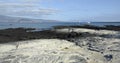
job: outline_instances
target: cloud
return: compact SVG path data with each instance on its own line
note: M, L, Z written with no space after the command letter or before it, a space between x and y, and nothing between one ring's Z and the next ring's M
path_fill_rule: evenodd
M33 9L28 9L20 10L16 10L12 11L17 15L22 16L36 16L43 17L41 16L51 15L55 13L56 13L57 10L51 9L42 9L44 8L35 9L31 8ZM12 15L12 14L11 13L11 15Z
M24 7L22 8L27 7L34 7L36 5L30 4L25 4L13 3L0 3L0 8L15 8Z
M54 14L58 12L58 10L50 8L44 8L39 5L38 2L42 0L16 0L18 1L12 0L1 0L0 3L0 13L1 15L5 15L20 16L40 16L41 17L46 15L50 15Z
M27 3L34 2L32 3L43 1L41 0L1 0L0 2L16 2L23 3Z

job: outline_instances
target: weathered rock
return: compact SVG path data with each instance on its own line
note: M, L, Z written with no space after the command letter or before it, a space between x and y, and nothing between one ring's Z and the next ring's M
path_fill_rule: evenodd
M113 55L109 54L110 55L104 55L104 57L105 57L107 61L109 61L113 59Z
M87 63L87 61L82 57L75 55L77 56L72 56L71 55L70 60L75 60L69 63Z

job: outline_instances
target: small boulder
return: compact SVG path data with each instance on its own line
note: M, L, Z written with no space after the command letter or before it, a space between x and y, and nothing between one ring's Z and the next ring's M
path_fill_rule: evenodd
M107 61L109 61L113 59L113 55L109 54L110 55L104 55L104 57L105 57Z

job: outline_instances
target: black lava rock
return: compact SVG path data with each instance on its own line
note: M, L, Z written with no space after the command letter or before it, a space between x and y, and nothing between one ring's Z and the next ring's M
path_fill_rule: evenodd
M104 55L104 57L105 57L107 61L109 61L113 59L113 55L109 54L110 55Z

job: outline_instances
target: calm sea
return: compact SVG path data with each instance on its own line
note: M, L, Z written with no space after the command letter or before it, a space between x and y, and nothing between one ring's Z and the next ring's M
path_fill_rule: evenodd
M0 22L0 29L13 28L20 28L18 27L31 28L41 29L45 29L52 28L54 26L67 25L65 26L72 25L79 25L88 24L84 22L85 23L81 22L51 22L47 23L49 22L45 23L47 22L37 23L10 23ZM94 25L97 26L112 25L120 25L120 22L92 22L90 23L89 24Z

